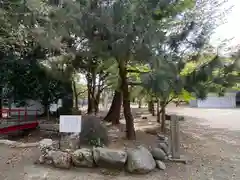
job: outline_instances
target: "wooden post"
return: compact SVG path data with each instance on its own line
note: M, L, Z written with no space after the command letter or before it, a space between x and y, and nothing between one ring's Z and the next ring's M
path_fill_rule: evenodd
M38 111L39 110L36 110L35 115L35 120L37 123Z
M24 115L24 121L27 121L27 110L25 108Z
M21 114L19 113L21 113L19 108L18 111L18 119L20 123L21 118Z

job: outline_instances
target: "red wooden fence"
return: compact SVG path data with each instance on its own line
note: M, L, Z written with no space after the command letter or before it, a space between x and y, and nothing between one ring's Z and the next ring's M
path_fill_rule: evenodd
M37 118L38 112L38 110L17 109L0 109L0 113L2 114L2 118L0 120L0 134L6 134L10 132L14 132L22 130L33 129L37 127L39 123L38 122ZM29 110L30 111L34 111L34 117L33 119L29 119L30 115L28 115ZM11 118L11 116L8 116L12 113L17 113L17 118ZM23 116L23 119L21 119L21 116ZM4 125L3 122L2 122L4 119ZM12 124L10 124L10 120Z

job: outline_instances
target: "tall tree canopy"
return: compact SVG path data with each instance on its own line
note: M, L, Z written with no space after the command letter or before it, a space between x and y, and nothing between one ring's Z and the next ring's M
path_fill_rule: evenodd
M116 124L119 118L121 104L123 104L124 114L126 122L126 135L128 139L135 139L134 124L130 106L130 91L137 84L142 84L140 74L144 73L147 77L155 80L143 87L152 92L163 100L172 92L179 94L183 89L192 92L194 88L203 87L202 83L195 83L193 87L189 87L187 82L193 81L192 73L196 79L204 78L204 84L209 78L213 81L212 67L208 68L213 61L194 70L189 77L180 75L188 62L198 62L208 42L212 29L214 29L217 9L220 1L214 0L146 0L142 1L130 0L68 0L56 1L34 0L6 0L0 9L0 21L3 25L1 29L0 43L0 63L4 64L0 69L11 62L5 60L10 59L21 64L26 64L20 74L27 72L25 77L34 76L32 81L40 83L43 88L50 90L53 82L59 82L64 89L63 104L70 111L73 105L72 100L74 83L74 75L80 72L85 74L87 82L89 106L88 113L97 112L101 92L106 86L110 86L116 92L107 117L114 118ZM9 71L0 71L4 75L0 76L0 85L5 85L7 81L18 87L18 83L12 83L16 78L11 77L15 70ZM50 81L45 82L41 79L41 74L54 78ZM44 102L54 98L46 97L47 91L42 91ZM202 75L202 69L212 72ZM34 89L39 89L38 83L33 83ZM46 67L43 73L41 67ZM113 111L116 107L118 111ZM50 69L52 73L46 70Z

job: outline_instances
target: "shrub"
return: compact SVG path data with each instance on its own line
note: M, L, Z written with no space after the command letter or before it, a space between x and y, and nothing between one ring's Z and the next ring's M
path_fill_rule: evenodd
M100 118L93 116L82 116L82 127L80 135L80 141L81 145L86 145L95 146L99 147L108 145L108 133L106 128L101 122Z

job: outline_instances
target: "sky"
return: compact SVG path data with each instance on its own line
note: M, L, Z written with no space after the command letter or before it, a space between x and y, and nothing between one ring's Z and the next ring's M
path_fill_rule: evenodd
M221 42L222 41L226 39L232 39L228 42L228 46L235 46L239 44L240 44L240 0L228 0L228 1L224 6L224 8L227 8L233 6L231 10L226 16L226 23L225 23L217 28L216 31L216 32L212 37L211 41L214 46L218 46Z

